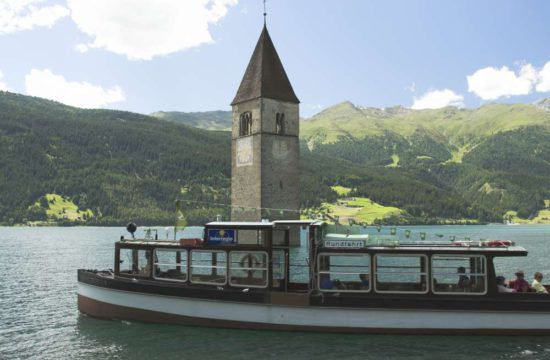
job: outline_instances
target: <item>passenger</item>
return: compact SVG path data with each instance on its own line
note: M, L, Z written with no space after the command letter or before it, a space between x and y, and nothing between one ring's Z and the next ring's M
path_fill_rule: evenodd
M335 288L338 289L347 289L346 285L339 280L337 279L336 278L333 282Z
M369 280L367 274L360 274L359 276L361 281L360 285L360 289L363 290L368 290L370 286Z
M335 288L335 286L331 279L329 274L321 274L320 277L320 289L323 290L330 290Z
M146 256L146 260L147 262L145 266L141 269L140 273L141 275L145 275L149 276L152 268L149 256Z
M516 279L510 282L509 287L512 288L518 292L528 292L530 291L530 287L528 282L524 279L524 273L522 270L518 270L515 274L516 275Z
M457 285L460 289L468 288L470 284L470 280L465 274L466 271L464 267L460 266L457 270L458 273L463 275L460 275L459 278Z
M499 294L500 293L511 293L516 292L515 290L510 288L506 287L505 282L505 277L503 276L497 276L496 279L497 286Z
M540 272L536 272L534 275L534 279L532 283L531 288L538 293L548 294L548 292L544 286L542 284L543 274Z

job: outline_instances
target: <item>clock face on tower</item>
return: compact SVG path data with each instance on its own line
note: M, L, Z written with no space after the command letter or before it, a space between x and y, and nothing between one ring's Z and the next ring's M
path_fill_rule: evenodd
M253 165L253 146L252 137L241 138L237 139L236 144L236 167L248 166Z

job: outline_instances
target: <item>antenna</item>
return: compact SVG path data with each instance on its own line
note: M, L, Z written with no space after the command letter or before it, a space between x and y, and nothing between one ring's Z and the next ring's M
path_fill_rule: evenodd
M264 15L264 25L266 25L266 18L267 14L266 9L266 0L263 0L264 10L263 17Z

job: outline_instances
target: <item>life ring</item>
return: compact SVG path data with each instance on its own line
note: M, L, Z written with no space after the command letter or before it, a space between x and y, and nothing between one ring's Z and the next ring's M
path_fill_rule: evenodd
M243 256L239 264L240 264L241 269L247 273L248 277L252 277L252 275L256 270L253 268L257 268L261 265L261 261L255 255L251 254L246 254L248 255Z

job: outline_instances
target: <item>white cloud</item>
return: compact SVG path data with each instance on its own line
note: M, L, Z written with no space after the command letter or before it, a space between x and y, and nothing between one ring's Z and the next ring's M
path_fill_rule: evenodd
M442 108L447 106L464 107L464 97L448 89L444 89L442 90L433 90L427 92L419 98L414 97L414 103L411 108L414 109L435 109Z
M539 81L536 87L536 91L541 92L550 92L550 62L549 60L544 66L539 73Z
M97 108L102 107L110 103L125 101L125 96L119 85L108 89L85 82L71 82L66 80L63 76L54 74L48 69L41 70L33 69L26 75L25 80L26 92L30 95L46 98L64 103L68 105L85 108Z
M87 45L82 43L80 44L76 44L74 48L77 52L84 53L88 52L89 49Z
M229 8L237 4L239 0L116 0L68 0L68 5L71 11L71 16L82 32L90 36L94 41L84 45L88 48L101 48L117 54L123 55L133 60L149 60L156 56L164 55L191 48L207 43L213 42L209 29L210 25L215 24L226 15ZM83 44L79 44L77 50L84 50Z
M495 100L502 97L507 97L521 95L527 95L531 93L538 79L538 74L536 69L530 64L524 64L521 68L518 74L511 70L505 66L499 69L492 67L487 67L476 71L474 74L467 76L468 87L468 91L472 92L484 100Z
M3 74L0 70L0 91L9 91L9 89L7 85L3 80L2 82L3 76Z
M69 15L69 11L66 7L59 5L50 5L40 6L43 0L0 0L0 35L25 30L29 30L39 26L51 27L60 19Z

